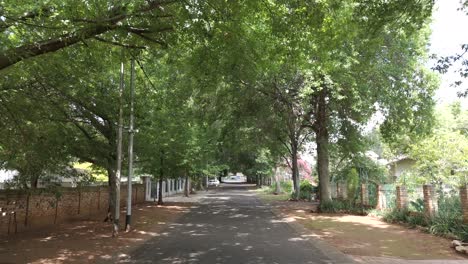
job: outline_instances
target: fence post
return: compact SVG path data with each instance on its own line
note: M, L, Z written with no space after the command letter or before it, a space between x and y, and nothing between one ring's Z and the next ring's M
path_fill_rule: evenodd
M407 209L408 205L407 196L407 191L406 186L397 186L396 189L396 195L397 197L396 199L397 205L398 210Z
M361 204L365 206L368 205L369 205L369 198L367 184L361 184Z
M431 218L434 217L434 216L438 209L435 190L433 186L431 185L423 185L424 203L424 207L426 216Z
M462 209L463 215L463 222L464 224L468 224L468 185L465 184L464 186L460 187L460 197Z

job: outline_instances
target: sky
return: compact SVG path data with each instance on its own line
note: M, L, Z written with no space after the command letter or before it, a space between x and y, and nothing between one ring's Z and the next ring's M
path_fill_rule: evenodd
M450 56L461 52L461 44L468 44L468 33L466 29L468 25L468 16L462 11L457 10L461 5L459 0L437 0L433 15L433 21L431 25L432 32L430 40L430 46L429 50L430 54L436 54L440 56ZM439 89L436 93L436 99L438 103L449 103L458 99L456 91L468 87L468 80L459 88L450 87L450 84L458 80L459 80L458 74L450 71L448 73L441 75L441 84ZM461 100L465 106L468 106L468 98ZM428 67L432 67L434 63L433 61L428 63Z

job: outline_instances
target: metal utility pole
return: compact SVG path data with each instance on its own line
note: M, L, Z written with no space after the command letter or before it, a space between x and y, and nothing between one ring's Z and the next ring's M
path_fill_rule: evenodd
M135 72L135 62L133 56L131 59L131 69L130 92L130 112L129 135L129 145L128 149L129 153L128 156L129 160L128 173L128 185L127 183L128 189L127 206L126 221L126 229L125 227L126 233L130 231L131 220L132 192L133 165L133 139L135 131L134 130L134 106Z
M119 98L119 117L118 124L117 147L117 166L116 170L115 197L114 206L115 204L114 214L113 236L117 236L119 228L120 208L120 188L121 174L122 152L122 145L123 123L123 101L124 79L124 64L125 63L121 62L120 73Z

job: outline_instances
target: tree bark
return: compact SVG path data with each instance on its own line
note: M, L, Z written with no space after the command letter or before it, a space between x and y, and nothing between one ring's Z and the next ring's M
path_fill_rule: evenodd
M158 200L158 205L163 205L163 187L164 171L164 167L163 169L164 163L164 151L161 151L160 163L159 178L159 183Z
M113 222L113 227L112 232L113 236L118 235L120 214L117 212L120 212L118 205L120 201L120 178L117 177L116 172L114 167L115 163L111 161L107 169L109 181L109 208L108 217L105 219Z
M275 190L275 194L279 194L282 193L281 184L280 179L279 181L278 169L276 166L275 171L275 182L276 186Z
M129 14L125 8L121 6L109 10L108 14L109 15L98 20L84 21L91 26L80 28L75 31L66 33L56 38L25 44L21 46L12 48L0 53L0 70L13 65L25 59L30 58L44 54L53 52L72 45L84 40L89 39L115 29L119 27L118 23L128 18L133 15L140 13L148 12L160 7L165 4L169 4L176 1L169 0L167 1L149 1L133 14ZM142 32L132 32L130 29L129 31L143 38L146 36L140 33ZM167 30L168 29L160 29L159 32ZM80 19L74 19L80 21Z
M164 191L163 184L163 178L160 174L159 180L159 184L158 197L158 205L163 205L163 189Z
M184 196L187 197L189 197L190 193L190 179L188 173L186 173L185 178L184 192Z
M329 154L328 150L329 146L329 135L327 117L327 90L325 87L319 92L318 109L318 113L317 115L315 133L316 131L317 157L318 172L319 182L319 189L320 203L327 202L331 201L330 183L329 168Z
M300 183L298 166L297 155L297 142L294 141L291 148L292 152L291 157L292 161L291 162L292 177L293 183L294 196L293 198L297 200L299 199L300 191Z
M33 174L35 175L30 176L32 177L31 180L31 189L37 189L38 187L39 175Z

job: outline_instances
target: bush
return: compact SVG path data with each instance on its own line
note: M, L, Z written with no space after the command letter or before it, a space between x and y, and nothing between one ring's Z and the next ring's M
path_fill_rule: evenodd
M421 213L424 212L424 201L421 199L419 198L415 201L411 201L410 204L410 210L413 211Z
M292 190L292 182L290 181L280 181L280 185L282 192L286 193L290 193ZM274 182L269 188L269 192L271 193L275 193L276 191L276 182Z
M354 203L348 200L333 200L329 202L323 202L321 203L319 208L320 212L325 213L345 213L362 215L363 214L367 214L368 212L360 206L355 206Z
M468 226L463 224L463 217L462 213L461 204L459 198L455 196L451 197L445 197L439 200L438 204L440 208L434 218L430 219L430 232L437 235L446 236L456 237L462 240L468 240Z
M352 200L353 202L356 198L357 192L358 191L359 175L356 169L355 168L351 168L353 169L350 169L347 175L347 192L348 198Z
M375 214L381 214L384 221L392 223L399 222L409 223L412 226L426 226L429 228L429 232L436 235L448 237L454 237L464 241L468 241L468 225L463 224L463 219L461 206L459 198L456 195L451 197L447 197L441 198L438 202L439 209L437 213L433 218L429 219L424 215L424 202L420 199L410 203L410 207L413 211L393 209L388 211L383 211Z
M311 200L311 195L314 189L314 186L307 180L302 180L300 184L300 193L299 198L305 200Z
M387 211L383 216L383 220L390 223L407 222L408 222L409 216L409 211L407 210L401 210L394 208L394 209Z
M426 226L428 225L427 220L423 213L421 212L410 212L407 219L408 223L413 227L420 226Z

